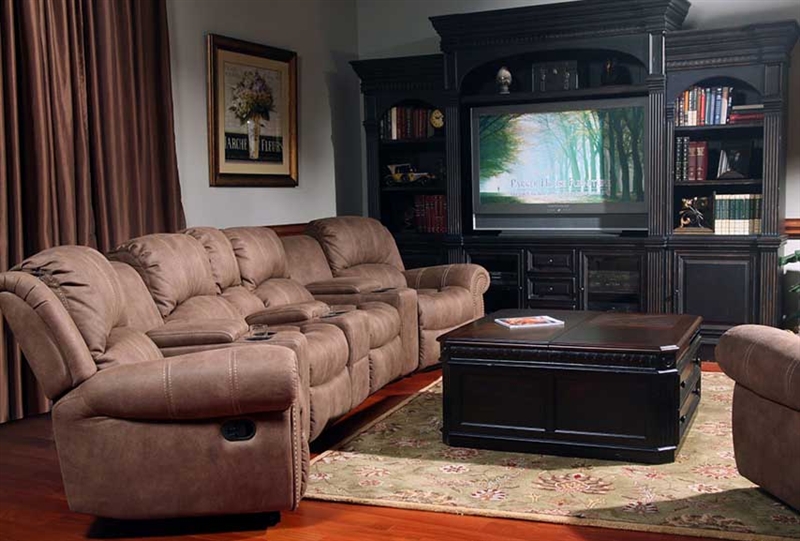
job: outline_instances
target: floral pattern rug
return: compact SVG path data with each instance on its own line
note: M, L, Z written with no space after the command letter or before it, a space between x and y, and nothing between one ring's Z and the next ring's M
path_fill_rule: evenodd
M441 381L429 386L336 448L321 454L312 462L306 498L453 513L479 515L741 540L800 539L800 515L761 491L738 474L734 459L731 434L731 413L733 382L722 373L703 373L703 395L699 411L675 462L664 466L447 447L441 440Z

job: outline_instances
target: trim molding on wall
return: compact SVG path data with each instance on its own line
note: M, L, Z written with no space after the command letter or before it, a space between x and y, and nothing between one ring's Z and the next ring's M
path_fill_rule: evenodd
M784 230L786 235L791 239L800 239L800 218L793 218L784 220Z
M299 223L297 224L290 224L270 226L269 227L274 230L279 237L298 235L300 235L304 233L307 227L307 223Z

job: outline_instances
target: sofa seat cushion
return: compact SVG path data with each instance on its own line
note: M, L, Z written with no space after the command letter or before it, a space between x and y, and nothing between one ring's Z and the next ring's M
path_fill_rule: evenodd
M155 343L146 334L128 326L113 328L108 337L106 351L95 359L99 370L119 365L160 359L164 357Z
M243 286L236 286L225 289L222 294L222 298L238 309L243 318L251 314L264 310L264 303L250 291Z
M368 293L383 289L382 285L377 281L368 277L354 276L341 276L339 277L317 282L310 283L305 286L313 295L342 295L351 294Z
M440 290L426 289L418 290L419 324L422 329L444 329L454 327L474 319L474 306L472 296L467 289L459 287L447 287Z
M166 319L166 321L179 320L230 319L244 319L239 309L223 297L218 295L205 295L191 298L179 305Z
M258 285L252 293L260 299L265 307L270 308L293 304L306 302L314 300L313 296L304 286L293 280L286 278L272 278Z
M320 317L328 313L330 309L328 305L319 301L311 301L300 303L282 306L275 308L268 308L262 311L249 315L246 319L248 324L284 325L289 324L306 322Z
M148 332L147 336L161 348L231 343L248 333L248 326L242 318L236 319L208 319L170 320L164 325Z
M400 332L401 323L398 312L394 307L382 302L367 302L359 305L359 310L364 311L368 314L369 318L370 349L380 348L398 336Z
M393 266L385 264L374 264L370 263L354 266L337 272L337 277L359 277L372 280L380 284L381 288L403 288L407 287L407 282L405 277L402 272Z

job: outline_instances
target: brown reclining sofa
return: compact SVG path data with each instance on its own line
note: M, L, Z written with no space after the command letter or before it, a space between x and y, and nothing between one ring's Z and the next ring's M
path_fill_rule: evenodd
M404 272L393 238L378 222L366 218L344 217L312 221L305 235L280 238L268 227L192 228L181 233L147 235L124 243L105 257L88 247L66 246L43 251L0 276L0 306L44 390L53 401L53 429L70 509L119 519L278 511L296 507L305 489L309 442L318 437L327 424L350 411L369 395L395 379L439 360L434 337L453 327L483 315L482 295L488 287L488 272L476 265L451 265ZM265 323L274 334L265 341L253 341L248 327Z

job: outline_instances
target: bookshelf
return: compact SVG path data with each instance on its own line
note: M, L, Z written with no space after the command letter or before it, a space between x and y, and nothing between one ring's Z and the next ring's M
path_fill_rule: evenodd
M442 55L426 55L383 60L364 60L351 62L360 79L364 100L364 126L366 139L368 214L382 222L394 235L406 266L411 267L445 263L447 258L443 239L448 232L447 221L448 196L447 179L447 149L446 138L448 123L445 114L443 60Z

